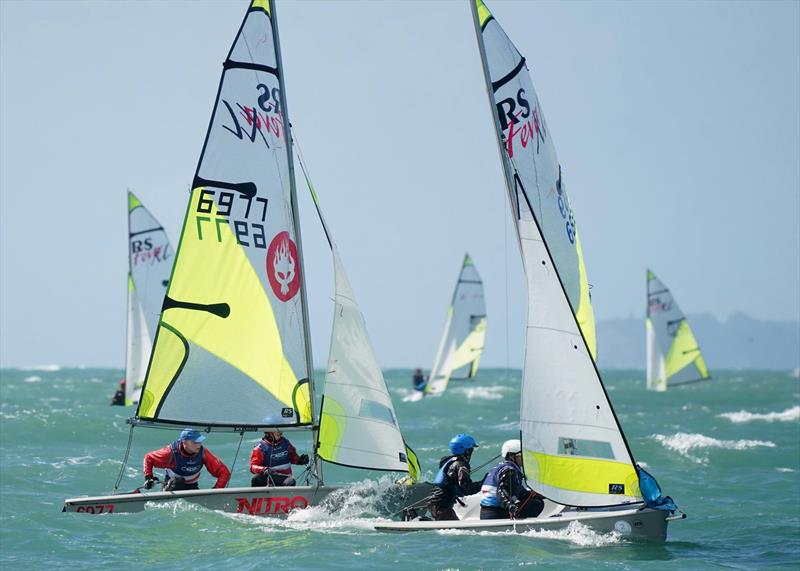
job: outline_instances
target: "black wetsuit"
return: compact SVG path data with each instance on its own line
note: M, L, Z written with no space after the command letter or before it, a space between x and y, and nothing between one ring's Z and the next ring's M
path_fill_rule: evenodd
M496 495L499 506L491 506L481 505L480 519L507 519L511 517L518 519L535 517L539 515L544 508L543 497L530 489L525 485L522 471L510 465L501 468L497 476L498 481Z
M447 463L441 483L436 483L428 501L428 507L434 520L459 520L453 508L458 498L473 494L480 490L481 482L473 483L470 476L470 468L469 461L465 455L448 455L441 459L439 465L440 469Z

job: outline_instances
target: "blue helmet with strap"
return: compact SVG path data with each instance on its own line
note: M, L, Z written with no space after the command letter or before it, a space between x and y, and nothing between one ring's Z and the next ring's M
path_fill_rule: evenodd
M448 446L452 454L459 455L463 454L468 450L479 446L473 437L467 434L458 434L451 439Z

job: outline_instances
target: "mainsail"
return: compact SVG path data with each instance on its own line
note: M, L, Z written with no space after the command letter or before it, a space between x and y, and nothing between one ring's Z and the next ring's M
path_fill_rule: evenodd
M686 318L669 290L655 275L652 271L647 270L647 300L646 321L647 343L647 389L665 392L667 387L710 378L702 353Z
M481 0L475 0L471 8L512 212L528 284L528 304L526 350L523 372L520 420L525 473L533 488L555 502L575 506L607 506L642 500L633 459L594 362L595 332L587 279L574 214L567 196L563 173L524 59Z
M211 120L194 178L180 240L138 412L138 421L223 428L312 425L313 397L303 266L283 79L273 3L253 0L225 61Z
M455 378L465 379L473 377L477 372L484 345L486 329L486 313L482 280L468 252L464 258L448 312L447 319L430 377L425 389L426 395L437 395L444 392L450 379Z
M127 282L128 300L125 404L129 405L138 403L161 311L161 307L172 267L173 253L165 230L133 193L128 191L128 202L129 271Z

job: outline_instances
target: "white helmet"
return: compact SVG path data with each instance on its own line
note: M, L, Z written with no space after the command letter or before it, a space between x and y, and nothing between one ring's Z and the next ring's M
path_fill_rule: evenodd
M506 458L508 454L513 453L520 453L522 449L521 446L521 441L518 439L507 440L507 441L503 443L501 450L501 457Z

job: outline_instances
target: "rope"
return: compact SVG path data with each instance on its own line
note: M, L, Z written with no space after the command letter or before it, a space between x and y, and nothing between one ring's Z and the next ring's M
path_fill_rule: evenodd
M116 481L113 488L112 493L116 493L122 480L129 456L130 451L132 443L134 425L131 425L128 441L125 453L120 471Z
M244 431L240 431L240 441L237 448L236 454L233 461L230 472L233 474L236 463L240 450L243 440L244 435Z

